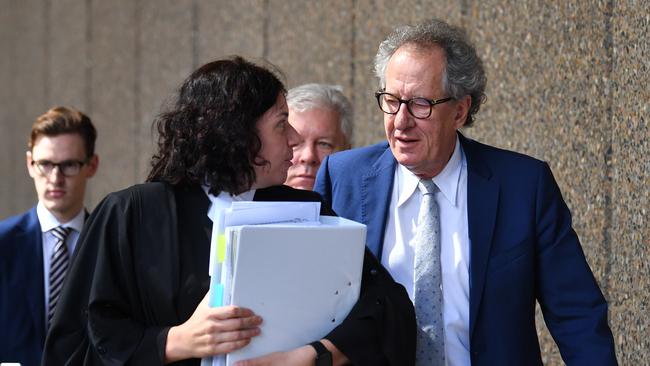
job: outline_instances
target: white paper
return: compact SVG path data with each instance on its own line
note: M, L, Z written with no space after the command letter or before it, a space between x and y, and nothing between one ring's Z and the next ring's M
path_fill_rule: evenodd
M249 201L239 201L233 202L231 208L225 211L225 227L232 226L259 224L284 223L291 222L312 222L317 223L319 220L321 202L271 202Z
M262 224L296 222L318 222L319 218L321 203L317 202L275 201L233 201L230 207L219 207L213 203L210 208L208 215L213 222L213 227L211 237L209 275L212 276L216 274L218 276L221 270L216 259L218 235L225 233L225 227L252 224Z

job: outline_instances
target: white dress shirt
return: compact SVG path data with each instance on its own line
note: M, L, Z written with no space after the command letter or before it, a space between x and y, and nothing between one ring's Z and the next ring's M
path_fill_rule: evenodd
M252 189L250 190L234 196L227 192L223 191L217 196L209 193L209 187L205 185L202 185L202 188L210 200L211 204L208 210L207 214L210 219L214 222L220 212L231 207L233 201L252 201L255 195L256 189Z
M49 287L50 265L52 254L57 240L50 230L60 226L72 228L66 239L65 243L68 249L68 252L71 258L85 220L85 210L83 209L71 220L65 223L60 223L52 213L40 202L37 204L36 211L42 233L43 257L44 281L44 290L45 308L44 316L46 320L44 324L48 323L47 309L49 308Z
M457 137L454 151L446 167L432 180L440 190L434 195L440 211L441 233L441 254L443 305L443 318L445 334L446 365L470 365L469 340L469 280L470 246L468 232L467 205L467 162ZM414 296L414 279L415 247L414 238L418 222L418 215L422 198L421 191L417 189L419 178L399 163L395 170L393 187L384 239L381 262L388 270L396 281L403 284L413 302Z

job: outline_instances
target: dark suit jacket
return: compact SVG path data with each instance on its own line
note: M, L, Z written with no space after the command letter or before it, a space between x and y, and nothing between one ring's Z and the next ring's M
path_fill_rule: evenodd
M470 251L470 348L472 365L531 365L542 364L535 324L535 301L539 302L548 328L559 347L563 360L569 365L616 365L613 338L607 322L607 305L586 261L578 239L571 225L571 216L547 164L526 156L488 146L465 138L459 134L467 162L468 174L467 192ZM377 257L381 256L396 162L386 142L368 147L335 154L325 159L319 171L315 188L340 216L361 222L368 226L368 246Z
M199 186L172 186L162 183L148 183L111 194L97 207L85 226L75 251L76 259L69 272L45 346L43 365L158 365L163 363L164 351L168 329L187 321L209 288L208 266L209 246L212 222L206 215L210 202ZM415 319L412 305L403 287L396 283L368 251L364 264L360 299L345 320L326 337L358 365L413 365L415 352ZM260 201L320 201L319 195L313 192L295 190L284 185L257 190L254 199ZM199 365L198 358L178 362L183 365ZM327 205L323 214L332 213Z
M39 365L44 343L46 327L45 322L42 239L42 234L35 207L25 213L12 217L0 222L0 362L19 362L24 366Z

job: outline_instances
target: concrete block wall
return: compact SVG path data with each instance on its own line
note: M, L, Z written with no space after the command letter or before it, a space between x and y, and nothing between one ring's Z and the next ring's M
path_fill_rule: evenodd
M588 260L610 304L610 317L621 365L644 365L650 355L650 283L650 230L647 222L650 161L648 139L650 2L633 0L557 1L459 0L455 1L393 0L337 0L313 2L293 0L113 0L0 0L0 120L0 219L26 210L35 203L35 194L24 164L27 136L34 118L54 104L74 105L89 114L98 128L99 173L90 183L87 205L91 209L108 193L145 180L155 142L150 123L181 82L194 69L207 61L234 54L267 59L284 71L288 87L310 81L341 84L356 109L354 146L361 146L383 140L382 118L372 94L379 87L372 71L372 61L380 40L396 25L436 16L467 28L485 62L488 75L487 102L482 106L475 127L464 131L469 136L494 145L526 153L549 162L574 218ZM545 364L562 365L556 348L538 315Z

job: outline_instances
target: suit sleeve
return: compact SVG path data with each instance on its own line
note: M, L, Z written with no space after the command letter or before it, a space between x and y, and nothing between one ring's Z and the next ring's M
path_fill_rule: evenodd
M582 251L578 238L572 227L571 216L548 165L544 164L539 178L536 203L538 250L538 262L537 277L538 299L548 328L559 348L563 359L567 365L617 365L612 334L608 325L607 314L607 305Z

